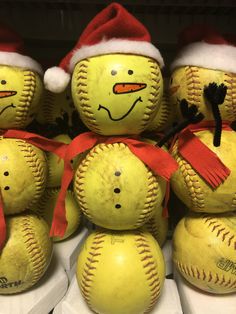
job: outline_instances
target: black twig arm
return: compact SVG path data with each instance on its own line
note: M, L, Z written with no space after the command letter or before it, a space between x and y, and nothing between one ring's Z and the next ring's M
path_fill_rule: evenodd
M190 124L194 124L198 123L204 118L203 114L198 112L198 109L196 105L194 105L188 106L188 103L186 99L182 99L180 102L180 106L181 112L184 118L184 120L178 124L172 127L156 145L157 146L161 147L162 146L167 142L176 134L185 128Z
M219 107L224 101L227 92L227 88L223 83L219 85L218 86L215 82L211 83L207 86L205 86L204 91L204 95L208 102L210 103L212 111L215 121L215 130L214 134L213 145L217 147L220 146L221 141L222 125L222 120L220 112Z

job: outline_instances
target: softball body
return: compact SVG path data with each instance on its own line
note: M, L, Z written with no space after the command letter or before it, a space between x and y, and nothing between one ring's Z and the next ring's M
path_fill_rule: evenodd
M123 143L116 143L112 144L99 144L89 151L87 155L82 161L75 172L74 181L74 192L82 211L88 219L97 225L110 229L120 230L135 229L141 226L151 218L154 213L156 206L162 202L165 194L165 181L153 174L151 170L131 152L127 146Z
M36 147L24 141L25 140L0 138L0 184L4 207L4 214L12 214L21 212L31 207L31 205L36 203L43 193L46 186L47 175L48 171L46 159L44 152Z
M214 214L207 214L191 213L179 222L174 232L173 239L173 260L176 267L186 280L199 289L216 294L224 294L236 292L236 231L236 217L235 213Z
M80 208L78 204L75 199L73 191L68 190L66 194L65 201L65 210L67 223L67 227L65 233L63 237L53 237L53 241L57 242L65 239L72 235L78 228L81 222L82 217ZM61 188L46 188L43 195L35 206L33 211L44 218L50 227L52 222L54 210L60 189Z
M42 218L30 213L23 214L9 217L6 219L7 233L7 240L1 252L0 259L0 294L11 294L21 292L33 286L44 274L51 260L52 248L52 242L49 236L49 228L46 222Z
M133 314L142 313L150 311L157 301L164 283L165 273L165 266L163 256L160 247L150 233L141 231L140 230L119 232L111 231L97 231L90 234L85 243L78 257L77 266L77 280L83 296L89 307L97 313L110 314Z
M214 152L231 171L230 175L226 179L226 180L215 189L214 189L204 181L202 177L196 172L186 160L182 158L178 151L177 143L175 143L172 153L173 156L179 164L179 168L173 175L171 179L171 186L174 192L183 203L191 210L197 212L218 213L232 211L236 211L236 188L235 184L236 180L236 150L235 146L236 138L236 133L233 131L228 131L222 130L221 144L218 148L213 145L213 133L209 130L203 130L205 131L196 132L195 134L208 148Z

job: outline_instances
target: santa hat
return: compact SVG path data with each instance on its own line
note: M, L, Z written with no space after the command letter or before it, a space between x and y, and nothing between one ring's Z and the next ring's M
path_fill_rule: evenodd
M202 25L194 25L187 28L180 34L179 40L179 44L182 46L176 58L173 62L171 66L171 71L178 67L190 65L200 67L211 69L220 70L228 72L236 73L236 44L228 34L224 36L212 28L208 26Z
M18 67L34 71L42 75L43 71L39 63L30 57L25 55L24 44L22 39L19 34L12 29L6 25L1 23L0 26L0 65L5 65Z
M150 57L154 59L159 63L160 67L165 66L161 55L159 51L151 42L150 34L144 26L122 6L117 3L112 3L99 13L92 20L87 26L80 37L73 50L69 52L61 62L58 67L49 68L45 73L44 79L45 87L52 92L61 92L65 89L69 82L71 74L76 64L81 60L89 57L113 53L126 53L140 55Z

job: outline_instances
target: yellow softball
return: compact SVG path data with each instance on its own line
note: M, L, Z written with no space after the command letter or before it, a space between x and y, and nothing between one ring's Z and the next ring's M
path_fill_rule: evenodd
M181 114L179 106L180 100L185 99L188 101L189 105L197 105L199 112L203 113L205 117L204 120L214 120L211 107L207 100L205 99L204 94L204 87L210 85L208 84L214 82L219 85L223 83L227 88L227 93L223 104L220 105L219 108L221 114L221 118L224 120L232 121L236 120L236 74L219 70L209 69L200 67L192 66L181 66L173 71L171 75L170 82L169 90L170 96L170 101L172 105L176 108L177 115L181 118Z
M168 219L167 217L163 217L162 212L163 212L163 208L161 205L157 205L155 209L154 214L142 227L142 230L149 231L156 240L161 247L162 247L166 240L167 235L168 231Z
M48 170L47 187L51 188L54 187L60 187L61 185L61 181L64 169L64 161L61 159L55 154L51 152L46 152L47 162L48 166ZM66 134L61 134L53 138L53 140L68 144L71 142L71 138ZM80 158L82 158L83 154L81 154L77 156L70 162L73 164L73 168L76 168Z
M88 128L97 133L105 135L138 134L144 130L155 115L158 109L163 93L163 81L160 68L157 62L150 58L136 55L120 54L108 54L89 58L78 62L74 69L72 79L72 95L74 103L80 114L81 119Z
M72 191L68 190L66 194L65 203L66 219L68 223L65 233L63 237L53 237L54 242L60 241L65 239L72 235L78 228L81 222L81 211ZM59 192L61 188L47 188L42 196L39 201L34 208L34 212L41 216L45 219L49 226L51 226L54 210Z
M115 143L113 144L99 144L89 151L86 156L79 165L74 176L74 192L82 211L89 220L96 224L105 228L120 230L134 229L139 227L149 220L152 216L157 205L161 203L165 194L165 181L159 177L155 176L149 168L137 157L133 154L125 144L121 143Z
M221 144L219 147L215 147L212 140L213 136L212 132L208 130L197 132L194 134L210 149L217 154L217 155L228 168L231 169L231 173L224 182L215 189L212 189L196 172L187 161L182 158L178 152L177 143L174 145L172 154L180 166L171 178L171 186L174 192L187 207L193 211L199 212L218 213L232 211L236 211L236 188L235 184L236 180L236 149L235 145L236 141L236 133L232 131L222 131Z
M51 152L46 152L48 167L48 172L47 187L59 187L61 184L61 180L64 168L64 161L61 159L55 154ZM66 134L61 134L53 138L56 141L62 142L63 143L68 144L71 142L71 138Z
M158 299L164 282L165 274L165 266L163 256L160 247L150 233L137 230L131 232L127 231L120 232L100 230L92 233L88 236L78 257L77 266L77 280L83 296L89 307L97 313L110 314L133 314L142 313L150 311Z
M52 242L49 236L49 229L47 223L41 218L31 213L28 212L24 214L12 216L6 219L7 233L7 240L0 254L0 294L11 294L21 292L29 288L39 281L45 272L51 260L52 248Z
M24 128L33 120L37 113L43 91L43 86L42 81L39 75L35 72L28 70L24 70L18 67L0 65L1 76L0 85L0 128L4 129L11 128Z
M73 111L76 111L75 106L74 106L71 94L71 88L69 84L68 86L65 91L64 91L60 93L53 93L47 90L45 90L44 96L40 104L40 107L38 112L36 118L37 121L43 124L49 123L51 124L56 123L56 119L61 118L59 119L64 119L65 115L68 120L67 121L70 126L72 125L72 115Z
M167 92L164 92L160 104L156 113L153 119L149 123L146 129L146 131L156 132L160 132L170 127L175 120L175 115L174 111L175 107L171 104L169 100L169 96Z
M3 200L5 214L12 214L21 212L35 204L42 195L46 186L47 174L47 166L46 157L43 151L23 140L17 139L0 138L0 183L1 193Z
M173 260L176 267L188 282L202 290L212 293L221 294L236 292L236 261L235 257L236 237L236 213L212 214L205 214L191 213L179 222L173 234Z

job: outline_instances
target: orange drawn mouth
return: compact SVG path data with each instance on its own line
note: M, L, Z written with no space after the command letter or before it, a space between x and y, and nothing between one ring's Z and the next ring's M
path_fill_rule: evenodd
M169 92L171 96L172 95L177 92L180 86L181 85L175 85L177 86L173 86L169 88Z
M145 88L146 88L147 84L143 83L116 83L113 87L113 93L116 94L121 94L134 92L139 91Z
M18 93L15 91L0 91L0 98L9 97L14 95Z

